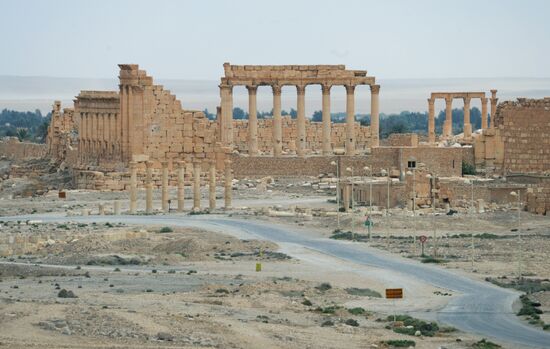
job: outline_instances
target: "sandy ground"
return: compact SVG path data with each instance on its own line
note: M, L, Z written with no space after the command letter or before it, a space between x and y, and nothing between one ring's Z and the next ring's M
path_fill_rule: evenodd
M454 296L446 291L421 284L406 285L424 296L393 303L377 296L390 284L384 270L363 267L292 245L277 246L273 243L201 230L183 228L161 233L162 227L147 228L123 225L28 224L2 223L0 234L40 236L45 243L38 250L0 259L0 347L26 348L95 347L141 348L158 346L221 348L343 348L388 347L382 342L392 339L415 340L417 348L469 348L481 338L459 332L439 333L433 337L418 337L394 333L385 319L391 314L435 311L443 306ZM395 209L387 216L375 214L371 240L349 243L368 244L401 258L420 258L421 245L413 237L426 235L425 255L433 255L433 228L435 223L438 239L438 257L446 262L438 265L481 279L488 277L512 278L517 274L518 244L516 211L502 211L475 215L463 213L447 217L442 211L434 219L426 210L414 219L409 211ZM335 209L330 191L321 191L286 181L260 192L254 187L234 191L234 210L230 215L288 224L298 229L306 226L310 234L329 238L338 227L336 216L324 216L317 212ZM127 209L127 192L68 191L67 200L58 199L55 189L41 196L27 198L15 197L4 180L5 189L0 193L0 215L57 212L69 215L78 214L85 208L97 212L99 202L106 204L108 214L113 200L121 200L123 211ZM549 218L522 213L522 268L524 277L549 279L550 222ZM295 206L314 209L312 220L297 217L268 217L257 214L268 207L282 211ZM356 214L341 214L341 230L350 230L354 216L354 232L365 235L367 230L361 224L367 208L359 208ZM546 309L550 309L550 296L547 291L534 295ZM73 292L79 298L59 298L58 293L63 289ZM471 238L460 234L474 234L474 267L471 262ZM362 307L366 313L353 315L347 309ZM329 283L331 288L323 291L318 288L321 283ZM351 288L363 290L363 295L352 294ZM262 272L255 272L256 263L262 263ZM485 238L475 235L484 233L495 234ZM154 196L158 207L160 195L157 191ZM140 192L140 208L143 203L144 192Z

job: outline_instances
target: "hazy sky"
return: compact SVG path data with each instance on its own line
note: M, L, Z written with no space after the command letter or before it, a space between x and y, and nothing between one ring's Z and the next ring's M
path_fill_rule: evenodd
M382 78L510 77L550 77L550 1L544 0L470 0L447 1L440 0L350 1L342 0L320 1L279 0L175 1L96 0L90 1L0 0L0 75L115 78L118 72L117 63L137 63L156 78L201 79L218 79L222 73L222 63L228 61L234 64L345 64L350 68L368 70L370 75Z

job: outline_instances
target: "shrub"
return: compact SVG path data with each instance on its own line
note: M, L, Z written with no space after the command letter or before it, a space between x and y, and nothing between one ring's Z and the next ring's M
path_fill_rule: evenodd
M218 293L229 294L229 290L228 290L224 288L219 288L214 292Z
M410 340L389 340L384 342L386 344L393 347L403 347L407 348L413 346L411 347L415 347L416 343L414 341Z
M114 270L114 272L120 272L121 271L120 268L116 267Z
M475 343L474 343L472 347L476 349L494 349L501 348L501 346L492 342L485 340L487 339L483 339L479 341Z
M324 292L332 288L331 284L326 282L325 282L315 287L315 288L320 291Z
M462 161L462 175L476 175L476 171L475 166L471 164L464 161Z
M382 297L380 293L376 291L372 290L368 288L346 288L345 290L348 294L358 296L364 296L381 298Z
M321 327L327 327L334 326L334 322L330 320L328 320L324 321L321 325Z
M439 331L439 327L437 323L433 322L426 322L422 320L414 318L410 316L406 315L397 315L395 317L396 321L402 321L405 327L397 327L392 330L397 333L411 335L415 335L416 331L420 331L422 335L431 337L435 335ZM388 321L393 321L394 317L389 315L387 318Z
M307 299L306 299L301 303L306 306L311 306L313 305L311 301Z
M70 290L68 291L65 289L61 289L58 294L58 297L61 298L77 298L77 296L71 291Z
M349 319L345 321L345 324L350 326L357 327L359 326L359 324L356 320L352 319Z
M159 231L159 233L169 233L173 232L173 229L169 227L162 227Z
M355 315L362 315L366 313L365 309L361 307L353 307L355 308L351 308L347 309L350 314Z
M438 259L434 257L430 256L424 258L420 261L423 263L433 263L437 264L444 263L445 261L441 259Z

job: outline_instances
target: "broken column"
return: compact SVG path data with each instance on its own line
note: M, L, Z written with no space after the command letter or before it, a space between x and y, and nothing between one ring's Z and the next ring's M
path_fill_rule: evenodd
M494 90L490 90L491 94L491 115L490 113L491 120L489 124L490 129L491 128L494 128L494 122L496 114L498 98L496 96L497 90L493 89Z
M331 85L323 84L322 87L322 155L329 155L332 153L331 140L331 132L330 97L330 93Z
M152 172L153 162L151 161L146 161L146 214L152 214L153 212L153 189Z
M137 205L137 163L133 161L132 160L129 164L130 170L130 214L134 214L136 213Z
M121 208L120 201L116 200L115 200L113 204L113 211L114 215L120 215Z
M346 141L345 143L346 155L354 155L355 153L355 104L354 97L355 85L346 85L346 121Z
M227 159L224 163L225 165L225 170L224 168L225 174L225 183L224 195L225 203L224 208L227 210L231 209L232 201L232 179L231 160Z
M178 212L183 212L184 210L184 206L185 184L185 161L178 161L178 190L177 194L178 204Z
M162 170L162 194L161 198L162 204L162 209L164 213L168 213L169 211L169 204L168 199L169 201L168 189L169 191L168 184L168 161L164 160L162 162L161 160Z
M201 205L201 196L200 185L201 167L201 163L198 161L194 161L193 164L193 211L200 211Z
M210 163L209 172L209 209L211 210L215 210L216 206L216 165L215 161L211 161Z

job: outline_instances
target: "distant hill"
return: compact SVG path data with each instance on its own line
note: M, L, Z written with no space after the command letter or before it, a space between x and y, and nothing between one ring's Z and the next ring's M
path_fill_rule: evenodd
M431 91L485 91L489 94L490 89L495 88L499 90L498 96L500 100L514 100L519 97L541 98L550 95L550 78L471 78L469 79L379 79L378 82L381 86L380 97L380 111L387 114L400 112L406 110L414 112L423 112L427 110L427 100ZM50 111L54 100L58 99L63 102L63 107L72 106L72 101L80 90L118 90L118 82L116 78L108 79L0 76L0 110L5 108L22 111L39 109L44 115ZM180 99L184 108L190 109L215 111L219 101L218 81L210 80L175 80L155 79L155 83L164 85ZM306 92L306 114L310 115L315 111L321 109L321 92L318 86L309 86ZM361 86L356 89L356 113L367 115L370 111L370 92L368 87ZM336 85L331 92L332 112L345 112L345 88ZM259 87L258 92L258 110L269 111L272 107L272 95L270 87ZM282 95L283 109L289 110L296 107L296 91L290 87L284 87ZM248 97L245 87L236 87L234 93L234 106L248 110ZM436 111L444 109L444 102L441 100L436 103ZM472 107L480 107L478 100L472 100ZM461 108L462 102L456 101L452 107Z

